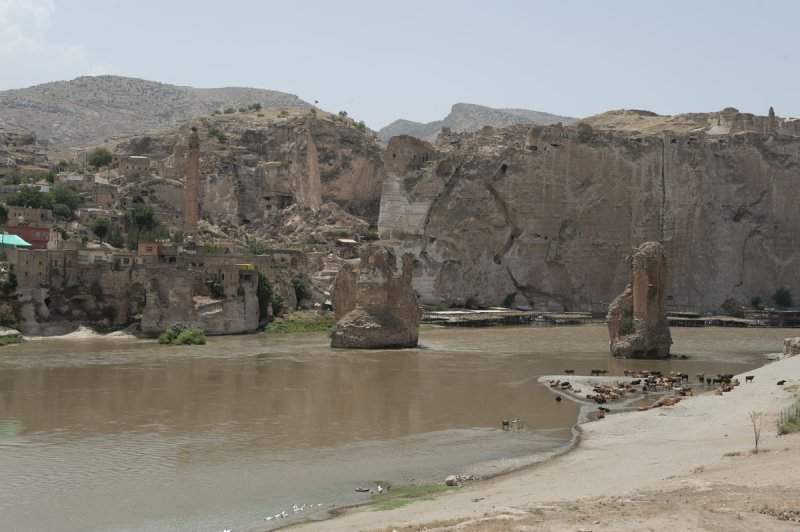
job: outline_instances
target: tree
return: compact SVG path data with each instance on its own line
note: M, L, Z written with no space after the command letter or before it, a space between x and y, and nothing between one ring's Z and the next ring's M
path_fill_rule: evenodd
M763 302L761 297L759 296L755 296L750 299L750 304L754 310L762 310L763 308Z
M44 208L48 209L52 208L52 199L50 195L42 192L36 187L22 187L16 192L10 194L6 199L7 205L35 208Z
M347 111L343 110L341 110L340 112L339 110L338 116L343 119L347 118L348 114Z
M311 294L310 282L307 278L300 276L294 276L291 281L294 289L298 307L301 301L309 298Z
M153 209L150 205L144 204L136 204L133 208L128 211L125 216L126 222L133 228L141 232L155 230L160 224Z
M83 201L82 196L77 192L65 186L60 186L53 189L50 193L53 205L62 204L66 206L73 211L79 208Z
M772 299L777 306L787 308L793 306L792 296L790 290L784 287L780 287L782 288L777 289L773 295Z
M95 167L108 166L112 159L112 153L107 149L102 147L94 150L87 156L87 164Z
M257 274L257 288L256 292L258 303L260 320L263 321L267 319L271 310L274 293L274 289L272 283L268 278L265 271L259 267Z
M110 231L112 226L111 221L107 218L100 217L93 220L90 226L93 233L99 238L101 243L103 242L104 238L108 235Z
M0 225L5 225L8 221L9 211L8 207L4 204L0 204Z

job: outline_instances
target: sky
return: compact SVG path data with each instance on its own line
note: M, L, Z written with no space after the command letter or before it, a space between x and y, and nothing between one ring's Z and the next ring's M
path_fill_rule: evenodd
M679 0L661 1L594 0L504 1L405 0L396 2L335 0L254 1L160 0L0 0L0 91L89 75L112 74L193 87L246 86L290 92L330 112L344 111L376 130L399 118L427 122L444 118L454 103L465 102L500 108L522 108L581 118L614 109L646 109L662 114L717 111L729 107L765 116L772 105L779 116L800 117L800 55L797 42L800 1Z

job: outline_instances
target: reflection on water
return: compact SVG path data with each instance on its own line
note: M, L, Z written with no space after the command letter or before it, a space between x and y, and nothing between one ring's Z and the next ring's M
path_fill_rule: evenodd
M555 403L549 391L536 383L537 376L573 369L582 374L599 367L615 374L632 368L737 373L761 364L765 353L779 351L784 332L764 329L673 329L674 353L690 356L689 360L651 361L616 360L607 355L605 328L598 326L547 328L536 327L422 331L420 349L389 351L331 350L324 335L213 337L206 346L172 347L134 339L44 340L3 348L0 359L0 508L5 525L22 529L211 530L265 526L264 517L299 504L352 503L366 498L352 487L380 479L398 483L437 479L484 462L484 471L566 444L579 409L569 402ZM498 430L501 419L523 418L530 430L515 433Z

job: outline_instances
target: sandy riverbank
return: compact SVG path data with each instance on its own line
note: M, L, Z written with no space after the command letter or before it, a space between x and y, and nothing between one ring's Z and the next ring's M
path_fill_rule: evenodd
M602 531L607 530L727 530L797 530L800 514L800 433L777 437L776 420L781 411L791 405L800 390L800 356L780 360L746 374L755 376L751 384L739 375L742 384L724 395L704 394L684 399L675 406L616 414L603 420L581 425L582 439L573 451L529 468L472 485L430 501L422 501L392 511L374 511L364 507L351 509L337 518L298 527L304 530L348 531L365 530L504 530L525 529ZM765 413L760 442L761 453L753 454L753 426L748 413L755 411ZM788 380L784 386L775 385L780 378Z

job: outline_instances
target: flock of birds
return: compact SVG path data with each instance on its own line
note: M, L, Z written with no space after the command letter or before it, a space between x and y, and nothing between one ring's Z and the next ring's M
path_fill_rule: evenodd
M274 515L266 516L265 521L271 521L275 519L285 519L304 511L322 507L322 503L317 504L303 504L299 506L297 504L293 505L291 514L285 510ZM384 486L378 485L376 489L378 494L388 493L390 489L389 485ZM375 493L375 491L365 488L358 487L354 491L364 492L369 491L369 493ZM231 529L224 529L219 532L231 532ZM330 504L331 507L335 505Z

